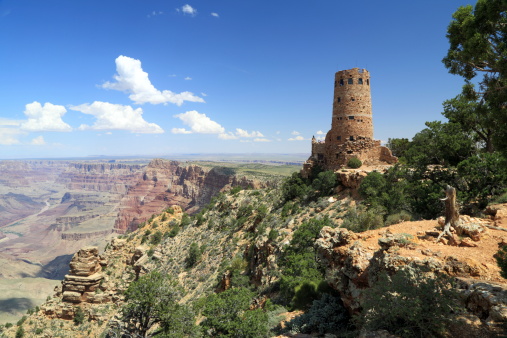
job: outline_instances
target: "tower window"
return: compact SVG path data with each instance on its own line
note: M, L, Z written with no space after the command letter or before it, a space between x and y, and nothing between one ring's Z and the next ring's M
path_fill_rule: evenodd
M348 79L348 84L353 84L353 79L351 78Z
M341 102L341 97L338 97L337 100L337 102Z
M351 101L355 101L355 98L351 98Z
M361 85L363 84L363 79L362 78L358 78L358 84L362 84Z
M349 121L350 120L354 120L354 116L348 116Z
M317 153L318 159L319 160L323 160L324 159L324 155L320 153L318 155Z
M340 86L343 86L344 84L344 80L342 79L340 79Z
M341 140L341 136L337 136L337 140L340 141Z
M337 85L337 81L334 82L334 87L338 86Z
M369 79L366 79L366 82L368 86L369 84Z
M349 140L350 138L350 141L354 141L354 136L350 136Z

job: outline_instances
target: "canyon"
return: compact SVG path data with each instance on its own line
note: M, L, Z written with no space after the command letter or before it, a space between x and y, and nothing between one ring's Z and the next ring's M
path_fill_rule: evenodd
M188 213L193 213L219 192L235 186L262 188L273 183L244 177L236 177L234 170L222 167L207 167L160 159L149 161L144 160L112 161L108 160L70 161L64 160L38 161L0 161L0 269L0 323L15 320L28 309L40 304L66 274L73 254L83 247L91 245L103 248L107 242L119 234L133 231L154 214L158 214L171 205L178 205ZM17 290L23 290L21 297Z

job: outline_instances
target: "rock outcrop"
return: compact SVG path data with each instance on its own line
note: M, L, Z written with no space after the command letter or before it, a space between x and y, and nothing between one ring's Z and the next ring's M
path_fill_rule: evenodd
M101 285L104 279L101 263L106 264L99 258L98 247L85 247L77 252L72 259L70 263L70 270L62 283L62 299L64 302L75 303L87 302L92 303L101 303L110 301L110 294L104 293L105 289Z

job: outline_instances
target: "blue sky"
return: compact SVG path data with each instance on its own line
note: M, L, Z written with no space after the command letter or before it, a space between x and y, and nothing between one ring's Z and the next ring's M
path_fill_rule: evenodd
M75 157L96 155L117 156L161 156L178 153L309 153L311 135L321 136L330 129L335 71L358 67L370 71L375 138L385 141L390 137L411 137L423 128L426 121L441 120L442 102L457 95L462 85L462 78L448 74L441 61L449 47L445 34L453 12L460 6L476 2L453 0L408 1L394 0L385 1L369 0L350 1L332 0L308 1L221 0L191 1L125 0L53 0L0 0L0 158Z

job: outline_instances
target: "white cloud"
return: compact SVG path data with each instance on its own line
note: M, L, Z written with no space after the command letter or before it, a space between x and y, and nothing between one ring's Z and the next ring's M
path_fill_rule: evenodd
M67 111L64 106L54 105L50 103L45 103L43 107L39 102L35 101L34 102L26 105L24 113L29 119L23 122L22 122L20 126L22 130L31 131L55 131L64 132L71 131L72 127L63 121L62 117Z
M207 94L202 92L201 91L201 95L205 97L207 96Z
M315 133L318 135L323 135L324 133L324 132L320 130Z
M84 104L77 106L71 106L70 109L94 116L96 120L92 127L84 124L79 127L80 130L126 130L135 133L163 133L164 131L161 127L154 123L150 123L144 120L142 116L143 112L141 108L134 109L130 106L126 106L118 104L114 104L106 102L95 101L91 104Z
M187 76L187 77L184 78L184 80L192 80L192 78Z
M34 145L45 145L46 143L42 135L37 137L33 139L32 138L31 144Z
M302 141L306 139L303 136L299 135L294 138L290 138L287 140L292 141Z
M192 16L195 16L197 14L197 10L188 4L185 4L185 5L178 9L179 10L181 10L184 14L188 14Z
M217 17L219 17L218 13L213 12L212 11L211 16L219 18Z
M292 131L291 134L294 135L300 135L300 132L296 131Z
M172 128L171 132L174 134L190 134L193 132L188 130L187 130L184 128Z
M238 128L236 128L236 132L235 134L239 137L245 137L249 138L254 137L264 137L264 136L261 132L257 131L252 131L250 134L248 131Z
M20 120L15 120L3 118L0 118L0 126L18 126L24 121Z
M225 140L229 140L238 139L238 136L235 135L231 132L227 132L229 133L222 133L218 135L219 138Z
M266 138L256 138L252 141L257 142L270 142L272 141Z
M319 136L315 138L317 139L315 140L320 141L324 141L325 140L325 136Z
M8 128L0 127L0 145L9 145L18 144L21 142L18 140L18 136L24 133L17 128Z
M222 134L226 131L221 125L216 122L212 120L204 114L201 114L194 110L192 111L188 111L184 113L180 114L174 115L174 117L178 118L186 125L190 127L192 133L209 134Z
M148 77L148 73L143 71L140 60L121 55L115 59L117 74L113 77L117 82L107 82L102 85L102 88L111 89L130 93L129 97L134 103L139 104L149 103L154 104L162 104L172 103L181 106L185 101L194 102L205 102L202 98L197 96L190 92L186 91L178 94L168 90L160 91L154 87Z

